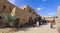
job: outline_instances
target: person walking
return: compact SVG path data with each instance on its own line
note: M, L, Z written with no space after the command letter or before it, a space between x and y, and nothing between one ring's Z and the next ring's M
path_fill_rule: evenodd
M37 27L39 27L39 21L37 21Z
M52 20L51 25L50 27L53 28L53 22Z

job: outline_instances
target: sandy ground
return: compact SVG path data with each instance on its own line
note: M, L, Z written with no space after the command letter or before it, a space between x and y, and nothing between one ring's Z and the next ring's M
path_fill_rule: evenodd
M52 28L51 30L50 25L50 24L46 25L43 25L38 27L34 27L26 28L19 28L19 30L12 31L14 30L11 28L0 28L0 33L58 33L56 28Z
M19 31L14 33L21 33L19 32L24 33L58 33L56 28L52 28L51 30L50 25L50 24L46 25L41 25L43 26L32 28L34 27L29 28L25 28L28 30Z
M13 33L11 30L13 29L9 28L0 28L0 33Z

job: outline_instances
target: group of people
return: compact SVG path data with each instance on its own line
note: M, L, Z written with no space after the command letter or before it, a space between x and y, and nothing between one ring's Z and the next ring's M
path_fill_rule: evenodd
M54 28L53 27L55 21L54 20L50 22L49 21L50 25L50 28ZM40 24L43 24L43 22L41 23L38 21L36 23L37 27L41 25ZM48 23L47 21L43 21L46 22Z

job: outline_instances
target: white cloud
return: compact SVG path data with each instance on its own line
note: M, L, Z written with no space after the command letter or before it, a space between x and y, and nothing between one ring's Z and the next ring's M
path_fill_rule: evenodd
M10 2L14 4L15 4L15 0L7 0Z
M47 14L52 15L57 14L54 12L51 12Z
M41 10L43 8L37 8L37 10Z
M52 15L54 13L49 13L49 15Z
M39 11L41 10L45 7L40 7L36 9Z
M46 1L48 0L44 0L42 1Z

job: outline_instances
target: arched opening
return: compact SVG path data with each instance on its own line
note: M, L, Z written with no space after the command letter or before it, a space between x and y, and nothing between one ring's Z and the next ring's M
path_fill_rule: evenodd
M2 21L2 17L0 15L0 25Z
M0 16L0 28L3 27L1 28L5 27L5 23L3 18L4 17Z
M18 28L19 22L19 18L15 18L17 19L14 19L13 26L14 27Z
M34 19L34 24L36 24L37 20L37 18Z
M33 23L32 17L29 17L29 21L28 19L29 23L29 25L32 25Z

